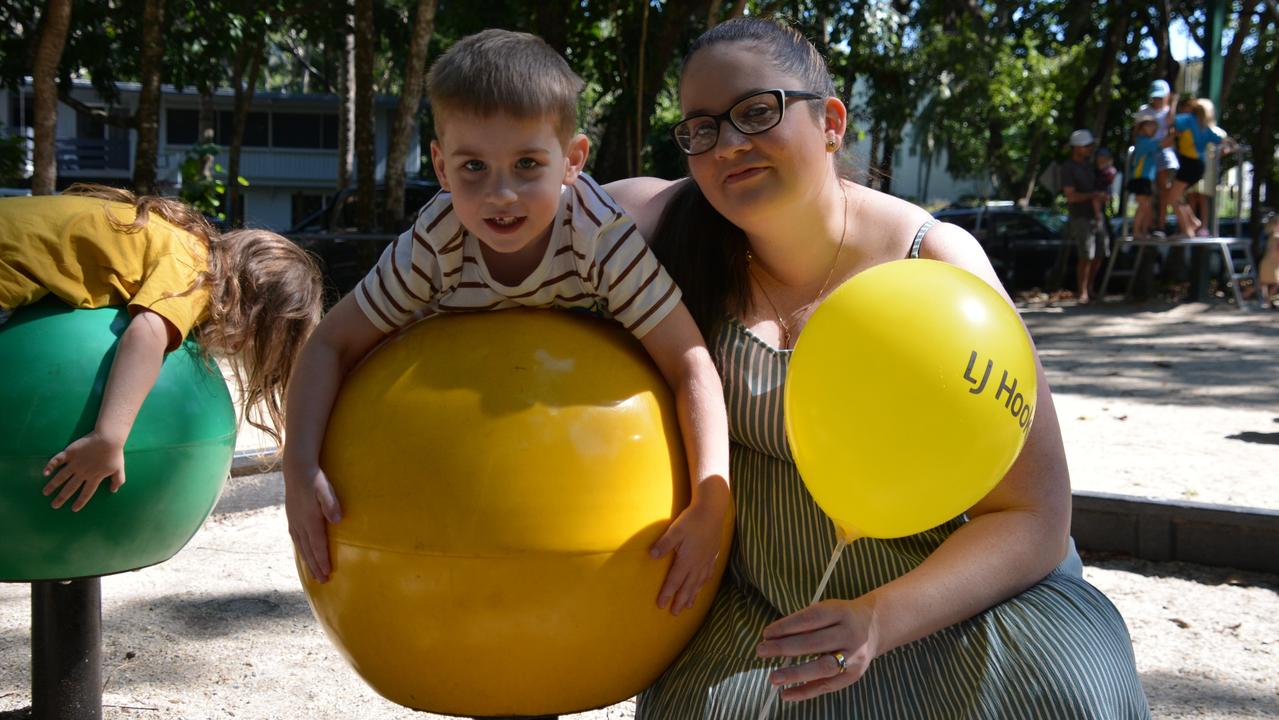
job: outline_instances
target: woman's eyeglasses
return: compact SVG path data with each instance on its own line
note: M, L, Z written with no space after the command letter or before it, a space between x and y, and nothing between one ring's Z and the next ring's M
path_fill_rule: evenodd
M672 128L672 134L676 143L685 154L692 156L711 150L717 143L721 124L725 119L740 132L746 135L762 133L778 125L783 118L787 99L819 100L826 96L809 92L776 89L757 92L738 101L726 112L716 115L696 115L684 119Z

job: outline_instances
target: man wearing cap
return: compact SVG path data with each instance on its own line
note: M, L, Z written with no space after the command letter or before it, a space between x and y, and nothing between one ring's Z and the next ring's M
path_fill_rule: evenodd
M1062 184L1068 207L1067 239L1076 249L1078 254L1077 271L1079 304L1090 303L1092 282L1107 252L1107 235L1100 226L1101 218L1099 198L1102 202L1107 198L1108 192L1098 187L1096 171L1091 161L1094 145L1093 133L1086 129L1078 129L1070 135L1071 158L1062 165Z
M1152 229L1161 236L1171 199L1170 189L1179 164L1173 145L1174 139L1172 127L1177 96L1172 93L1168 81L1156 78L1151 84L1149 92L1149 102L1141 107L1137 112L1150 112L1158 125L1154 137L1160 143L1161 151L1156 157L1156 169L1154 201L1154 211L1152 219Z

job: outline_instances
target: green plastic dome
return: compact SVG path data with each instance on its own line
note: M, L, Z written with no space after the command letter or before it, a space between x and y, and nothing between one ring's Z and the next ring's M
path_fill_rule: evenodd
M17 310L0 329L0 525L5 539L0 557L0 581L56 580L103 575L141 568L167 560L186 544L211 512L227 476L235 446L236 416L224 379L191 339L166 356L159 377L140 410L124 449L127 483L114 495L104 482L84 509L71 513L70 502L55 511L41 491L47 481L40 472L51 457L93 428L117 343L129 320L124 308L72 309L58 301L46 301Z

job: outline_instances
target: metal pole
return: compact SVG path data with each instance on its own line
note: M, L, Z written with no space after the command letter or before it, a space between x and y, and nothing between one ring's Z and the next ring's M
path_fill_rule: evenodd
M35 720L102 720L101 625L101 602L100 577L68 581L38 581L32 583L32 715Z

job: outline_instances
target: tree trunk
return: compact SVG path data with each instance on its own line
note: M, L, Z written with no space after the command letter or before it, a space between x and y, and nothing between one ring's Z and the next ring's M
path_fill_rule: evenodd
M626 85L606 116L592 175L602 183L629 176L628 166L634 161L634 139L647 137L658 90L662 87L665 74L674 59L677 48L682 47L690 30L697 30L696 22L707 14L710 0L670 0L660 11L654 7L649 32L642 80L636 76ZM619 57L636 57L635 43L638 39L638 31L634 36L624 35L620 39ZM640 96L639 128L635 127L637 95ZM636 91L637 87L646 88L642 95Z
M401 232L405 213L405 163L412 138L418 127L416 121L423 90L427 51L434 28L437 0L419 0L405 71L405 79L395 117L387 155L385 177L385 208L383 216L383 229L388 232Z
M1227 104L1231 87L1237 73L1242 54L1242 46L1251 29L1253 18L1253 10L1246 5L1240 12L1236 29L1224 61L1221 87L1220 92L1220 107L1224 108ZM1264 28L1265 22L1259 26Z
M49 0L45 8L34 56L33 68L34 102L33 113L34 135L32 191L34 195L54 194L57 175L56 128L58 96L56 78L71 16L71 0Z
M136 193L144 195L156 194L156 162L157 158L162 66L164 53L164 0L145 0L142 19L141 84L138 106L136 112L137 142L135 149L133 182Z
M893 164L897 143L896 133L885 130L881 156L878 167L880 176L880 183L879 190L885 193L892 193L892 182Z
M229 225L235 226L243 223L243 213L239 203L240 191L240 156L248 113L254 94L265 47L265 28L261 28L261 35L245 39L246 44L240 48L232 78L234 97L233 123L231 140L229 144L225 202L225 216Z
M1024 181L1025 190L1021 195L1018 204L1023 207L1029 206L1036 184L1039 173L1039 164L1043 147L1043 132L1037 125L1031 133L1030 152L1026 164L1026 177Z
M1111 28L1107 35L1103 59L1103 71L1098 96L1098 104L1093 125L1099 138L1105 137L1107 117L1112 103L1112 94L1115 71L1118 59L1118 50L1126 37L1131 15L1128 11L1121 8L1119 17L1112 21Z
M1176 79L1172 74L1170 44L1170 27L1171 21L1170 0L1158 0L1157 4L1158 10L1158 26L1155 30L1154 37L1156 48L1156 76L1165 79L1171 84Z
M371 232L374 227L374 214L376 195L373 71L374 57L374 13L373 0L355 0L355 139L357 182L357 221L359 229L364 232Z
M330 210L328 221L329 232L336 230L344 203L341 193L352 184L352 169L354 165L355 127L355 49L353 29L354 18L351 12L350 0L340 0L343 16L343 20L340 27L338 89L339 100L337 178L338 199Z
M1250 218L1254 239L1259 240L1261 235L1261 187L1264 182L1267 188L1266 201L1272 206L1279 200L1274 193L1276 184L1272 179L1274 169L1276 118L1279 114L1279 57L1271 57L1271 64L1264 87L1260 117L1260 127L1257 135L1258 141L1253 149L1252 160L1254 164L1254 170L1250 201ZM1279 13L1277 13L1272 24L1279 30ZM1260 27L1264 29L1264 22Z
M1118 23L1112 19L1099 54L1100 59L1094 71L1084 83L1075 99L1072 120L1071 130L1087 127L1087 112L1090 101L1096 96L1098 89L1108 77L1112 75L1116 59L1116 51L1120 38L1116 32Z

